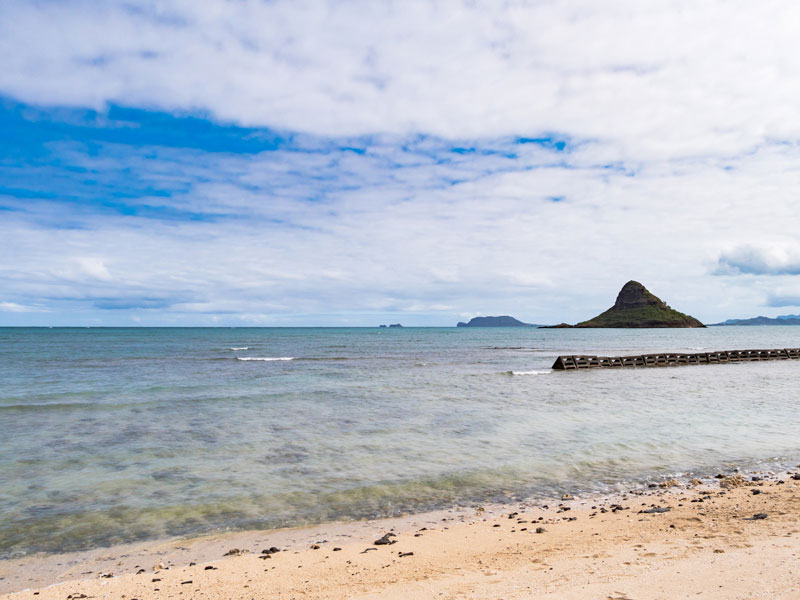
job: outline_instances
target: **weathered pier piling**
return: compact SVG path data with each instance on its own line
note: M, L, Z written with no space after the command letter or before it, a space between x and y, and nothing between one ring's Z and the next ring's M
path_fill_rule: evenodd
M800 359L800 348L788 349L752 350L739 350L696 353L666 353L629 356L607 357L584 355L564 355L557 358L552 367L556 370L565 370L595 368L654 367L701 364L732 363L769 360L779 360Z

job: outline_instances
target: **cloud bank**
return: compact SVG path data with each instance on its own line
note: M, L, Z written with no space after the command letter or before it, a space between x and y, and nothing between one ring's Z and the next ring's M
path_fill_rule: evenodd
M354 2L9 2L0 5L0 125L8 137L0 147L0 324L369 324L402 316L407 324L451 324L477 314L509 313L529 322L579 321L608 307L622 283L634 277L677 308L710 322L797 302L793 279L800 270L796 189L800 189L800 96L796 30L800 9L795 3L581 2L492 3L432 2L376 3Z
M800 245L792 244L791 246L783 245L754 246L750 245L743 245L722 253L719 259L719 274L787 275L800 275Z
M8 0L0 10L0 53L4 58L0 90L27 103L103 108L108 102L171 111L205 111L219 120L326 135L403 134L423 132L448 138L512 136L524 132L556 131L609 142L608 152L624 160L743 152L770 140L797 139L800 128L795 117L799 66L796 57L796 27L800 14L797 3L780 1L754 3L657 1L653 2L513 2L412 1L399 3L349 2L221 2L93 2L78 0L57 3Z

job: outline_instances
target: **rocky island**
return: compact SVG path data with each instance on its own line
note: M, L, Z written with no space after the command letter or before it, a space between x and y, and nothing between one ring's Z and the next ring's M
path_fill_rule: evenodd
M505 315L506 316L496 316L476 317L472 319L467 323L463 322L458 322L456 327L530 327L531 325L520 321L513 317Z
M623 286L618 295L614 306L592 319L576 324L576 328L699 328L706 327L699 320L673 309L645 288L640 282L630 281ZM564 323L554 327L565 327Z

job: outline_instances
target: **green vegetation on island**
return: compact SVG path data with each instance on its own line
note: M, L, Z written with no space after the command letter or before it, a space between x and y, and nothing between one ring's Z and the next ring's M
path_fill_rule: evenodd
M706 327L699 320L673 309L645 288L640 282L630 281L623 286L618 295L614 306L601 314L589 320L576 324L576 328L679 328Z

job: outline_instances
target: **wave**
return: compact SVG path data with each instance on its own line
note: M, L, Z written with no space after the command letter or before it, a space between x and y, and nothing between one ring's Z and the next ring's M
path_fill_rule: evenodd
M247 350L250 348L248 347L230 347L229 350L234 351L240 351Z
M543 350L542 348L538 348L521 346L487 346L482 349L495 350L513 350L529 352L542 352Z
M237 356L233 357L227 356L216 356L212 357L203 357L199 360L218 361L240 360L245 361L287 361L291 360L298 361L352 361L375 360L381 359L388 360L393 360L393 357L345 357L341 356L319 357L247 357Z
M288 361L295 360L295 357L236 357L236 360L243 361L263 361L267 362L278 361Z
M54 402L50 403L30 403L0 404L0 411L40 411L54 409L81 409L89 407L94 407L115 406L107 404L87 402Z
M541 370L519 371L509 371L505 374L520 376L525 375L534 375L551 374L553 369L547 369L545 370Z

